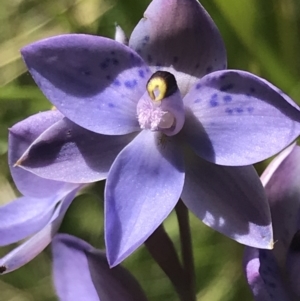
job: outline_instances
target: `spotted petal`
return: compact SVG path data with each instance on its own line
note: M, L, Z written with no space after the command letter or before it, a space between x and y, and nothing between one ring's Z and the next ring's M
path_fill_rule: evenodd
M53 237L58 230L66 211L73 200L77 192L81 188L80 186L71 192L56 206L48 223L30 238L7 254L7 255L0 259L0 274L3 274L11 272L19 268L27 263L33 259L46 248L51 241Z
M285 291L278 267L274 257L271 251L265 250L261 250L247 247L245 251L244 258L244 269L246 278L254 296L254 301L289 301L291 300L288 296L286 291Z
M188 208L200 219L207 225L218 231L239 242L246 245L269 249L273 247L271 221L269 207L265 196L263 187L255 170L252 166L238 167L229 167L216 165L206 161L195 155L192 151L186 150L186 174L184 187L182 195L182 199Z
M179 149L173 138L162 138L158 132L142 131L117 157L109 173L106 185L105 196L105 204L106 244L109 264L113 266L119 263L130 254L146 240L168 215L174 207L180 196L184 181L183 158Z
M134 133L118 136L110 136L98 134L87 130L70 121L66 117L53 125L39 136L22 155L17 164L23 168L39 176L50 179L75 183L87 183L102 180L106 178L110 167L119 152L133 139L136 134Z
M53 240L52 245L54 282L57 293L61 301L87 301L113 301L117 300L124 301L146 301L147 299L144 294L138 283L128 271L120 266L110 269L104 252L99 251L80 239L74 237L66 234L57 234Z
M168 71L174 74L178 82L179 88L184 96L195 81L210 72L226 68L226 50L218 29L204 8L196 0L156 0L151 2L144 14L144 18L138 23L131 36L129 42L129 46L138 52L151 67L153 71L158 69Z
M29 117L26 119L14 125L9 132L9 137L8 158L11 174L16 185L19 190L23 195L35 198L47 198L66 190L70 190L75 188L74 185L55 181L46 180L22 169L14 166L17 161L33 141L44 131L55 123L63 118L62 114L55 110L53 111L42 112Z
M287 95L283 96L275 90L273 85L268 85L267 81L263 80L256 76L246 72L233 70L215 72L202 78L191 90L184 99L187 110L187 116L184 131L188 140L198 155L209 161L219 164L235 166L252 164L265 159L277 153L297 138L300 132L300 111L296 104L291 105L292 100L286 101Z
M110 39L96 36L77 34L67 34L46 39L24 47L21 52L29 70L34 79L47 98L69 119L85 128L98 133L114 135L125 134L138 130L139 126L136 117L136 103L145 91L146 84L150 71L140 57L128 47Z

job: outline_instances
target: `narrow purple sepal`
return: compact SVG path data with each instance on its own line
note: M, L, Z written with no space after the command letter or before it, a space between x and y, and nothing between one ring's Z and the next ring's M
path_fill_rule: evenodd
M184 181L184 170L183 157L180 149L175 141L172 137L163 136L159 133L144 130L140 133L118 156L112 166L107 179L105 193L105 235L108 258L110 266L115 266L128 256L145 241L169 214L176 204L181 194Z
M51 218L48 223L31 237L0 259L0 274L5 274L13 271L21 267L33 259L39 254L48 246L52 239L55 234L58 230L68 207L69 207L75 196L78 191L82 186L78 186L77 188L72 191L59 203L57 205L53 211Z
M157 0L151 2L144 14L144 18L140 21L133 31L129 41L129 46L136 50L152 68L153 71L160 70L165 70L174 74L177 80L181 92L184 96L192 85L200 78L210 72L226 68L227 63L225 47L221 36L215 24L208 14L198 1L192 0Z
M8 158L11 174L18 189L23 195L35 198L48 198L64 190L71 190L76 187L73 185L44 179L22 169L20 167L14 166L17 161L36 138L43 132L55 123L63 118L62 114L56 110L51 111L41 112L29 117L13 126L9 131L8 148Z
M53 260L53 270L54 282L57 293L61 301L117 301L146 301L147 299L144 293L135 278L125 269L120 266L110 269L104 252L96 249L82 240L66 234L59 234L54 237L52 244Z
M26 170L44 178L73 183L87 183L94 182L105 179L114 160L120 151L135 137L136 133L118 136L110 136L98 134L87 130L70 121L66 117L54 124L39 136L29 147L18 161L18 165Z
M192 150L186 150L185 156L186 172L184 188L182 194L182 199L188 208L200 219L208 226L241 243L250 246L269 249L273 247L272 231L270 211L264 191L263 187L255 170L252 166L236 167L220 166L206 161L197 156Z

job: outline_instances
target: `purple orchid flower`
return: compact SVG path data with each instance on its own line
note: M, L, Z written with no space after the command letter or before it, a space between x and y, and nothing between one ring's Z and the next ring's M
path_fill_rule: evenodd
M189 209L206 224L241 243L260 248L271 248L273 243L270 215L263 188L253 167L247 166L279 152L296 138L300 131L300 110L292 100L267 81L244 71L226 70L226 54L224 44L217 28L203 7L195 0L153 0L129 39L129 46L103 37L77 34L63 35L46 39L22 48L22 55L34 80L49 100L67 117L59 121L41 134L17 161L17 165L42 177L71 183L94 182L107 178L105 193L105 234L109 265L116 265L142 244L170 213L180 197Z
M61 301L87 301L113 301L117 300L124 301L146 301L147 299L137 281L126 269L119 266L112 269L108 265L105 253L92 247L92 246L81 240L72 236L65 234L57 234L54 238L52 243L53 263L53 272L55 288L58 296Z
M8 273L22 266L31 260L36 256L50 243L53 236L57 231L61 223L65 213L82 184L76 184L60 182L41 178L27 171L18 168L14 168L13 164L35 139L46 129L59 120L63 118L62 114L56 111L52 111L37 114L17 124L10 129L9 140L9 164L11 169L11 173L17 187L23 194L23 196L5 205L0 207L0 246L8 245L19 241L31 236L29 239L14 249L1 259L0 257L0 274ZM40 126L36 127L37 120Z
M300 296L299 282L300 260L300 183L300 146L292 145L276 157L271 163L261 177L264 184L270 205L273 224L274 238L274 250L264 250L247 247L244 256L244 264L245 274L256 301L294 301L299 300Z

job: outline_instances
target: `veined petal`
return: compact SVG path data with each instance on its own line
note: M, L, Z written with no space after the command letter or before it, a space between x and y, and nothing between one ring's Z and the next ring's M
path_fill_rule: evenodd
M112 166L107 179L105 193L105 237L109 264L112 266L117 265L143 243L163 221L175 206L181 194L184 180L184 174L183 159L180 147L176 142L174 138L163 136L158 132L145 131L140 133L118 156Z
M61 301L113 301L117 300L124 301L143 301L147 300L143 292L138 283L128 271L120 266L110 269L106 258L105 253L93 248L92 246L77 238L66 234L59 234L54 237L52 244L53 260L53 270L55 287L58 295Z
M215 72L206 76L195 85L184 99L184 103L187 107L187 114L184 132L189 142L197 153L206 160L219 164L235 166L252 164L265 159L277 153L297 138L300 132L300 111L296 104L291 106L292 100L289 101L274 89L274 86L256 76L246 72L233 70Z
M30 238L19 246L14 249L5 256L0 259L0 274L5 274L13 271L19 268L27 263L33 259L46 248L51 241L53 237L58 230L66 211L73 200L77 192L81 188L80 186L68 194L56 207L50 220L40 231L36 233Z
M254 301L289 301L291 300L288 296L283 284L282 280L280 277L280 273L274 257L272 251L255 249L255 248L246 247L244 255L244 270L246 278L254 296Z
M63 114L55 110L53 111L41 112L30 117L14 125L9 131L9 137L8 158L11 174L18 189L23 195L35 198L47 198L61 192L71 190L76 187L72 184L68 184L60 182L47 180L37 176L18 167L14 166L17 161L35 139L44 131L55 123L63 118Z
M208 226L241 243L247 245L262 248L273 248L271 220L269 208L263 187L255 170L252 166L238 167L230 167L213 164L202 159L191 151L186 150L185 162L186 164L186 172L184 188L182 194L182 199L188 208L200 219Z
M22 55L29 70L37 84L49 100L68 118L82 127L101 134L117 135L129 133L139 129L136 117L136 103L144 92L150 73L149 69L140 57L128 47L111 39L95 36L79 34L68 34L45 39L22 48Z
M279 263L280 267L284 267L289 248L293 238L298 229L298 222L300 206L300 146L293 145L287 149L273 160L262 176L265 186L266 193L270 204L274 235L274 241L276 241L273 251ZM274 172L270 175L270 171Z
M98 134L87 130L70 121L66 117L53 125L39 136L24 153L17 163L21 167L37 175L48 179L78 183L87 183L102 180L106 178L110 167L119 152L133 139L136 134L134 133L118 136L110 136Z
M196 0L154 0L150 4L144 14L144 16L133 31L129 41L129 46L139 53L154 71L158 69L168 71L174 74L178 83L182 95L185 95L192 85L200 78L210 72L226 68L227 63L225 46L218 30L213 21L203 7Z

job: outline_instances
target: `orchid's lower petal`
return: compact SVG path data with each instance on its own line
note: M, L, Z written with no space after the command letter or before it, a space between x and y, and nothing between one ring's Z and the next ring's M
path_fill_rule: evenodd
M63 118L62 114L56 110L51 111L42 112L29 117L26 119L16 124L10 129L9 134L8 158L11 174L18 189L23 195L35 198L48 198L58 193L63 190L74 189L73 185L55 181L47 180L37 176L18 167L14 166L17 161L36 138L44 131L55 123Z
M262 175L261 177L264 185L270 206L271 212L274 235L274 240L276 244L274 248L274 253L280 265L284 267L287 254L294 235L298 229L297 225L300 208L300 156L300 146L292 145L274 159Z
M184 188L182 194L182 199L188 208L200 219L208 226L243 244L261 248L272 248L273 244L270 212L266 197L265 196L263 187L255 170L252 166L238 167L234 167L220 166L206 161L197 156L191 150L186 150L186 172Z
M110 167L119 152L133 139L136 134L134 133L118 136L110 136L98 134L87 130L70 121L66 117L56 123L36 139L17 162L19 166L39 176L49 179L74 183L87 183L102 180L106 178Z
M181 194L184 181L184 175L183 158L180 149L174 139L166 136L163 136L159 133L144 130L140 133L118 156L113 164L108 176L105 193L105 206L106 244L109 264L113 266L119 263L124 259L143 243L163 221L175 206Z
M80 187L69 193L56 207L52 214L52 216L48 223L38 232L36 233L30 238L7 254L7 255L0 259L0 274L3 274L11 272L19 268L29 262L45 249L51 241L53 237L58 230L66 211L73 200L76 194Z
M53 274L56 291L61 301L115 301L119 300L126 301L146 301L147 299L142 290L137 282L129 272L120 266L110 269L106 258L105 253L93 248L92 246L81 240L72 236L65 234L59 234L54 237L52 244L53 260Z
M254 296L254 301L291 301L284 287L277 264L273 256L272 251L255 249L255 248L246 247L244 255L244 270L246 278Z
M246 72L233 70L212 72L200 80L192 88L183 100L188 110L184 130L189 142L197 153L206 160L219 164L235 166L248 165L265 159L277 153L291 143L300 133L300 110L296 104L291 105L292 100L287 101L287 96L275 91L274 86L256 76Z
M159 0L151 2L144 14L144 18L140 21L133 31L129 41L130 47L137 51L154 71L158 69L168 71L174 74L177 80L181 92L184 96L190 88L198 79L210 72L226 68L227 63L225 46L218 30L216 26L208 14L198 1L174 0Z
M54 209L57 204L61 198L53 197L46 199L39 199L27 197L21 197L1 207L0 208L0 246L7 245L18 241L25 238L30 235L38 231L44 227L49 221L53 215Z
M83 127L92 131L103 134L116 135L124 134L139 130L139 126L136 117L136 103L145 91L147 80L151 74L149 69L140 57L128 47L113 40L97 36L78 34L68 34L45 39L24 47L21 51L26 64L31 74L39 87L50 101L69 119Z

